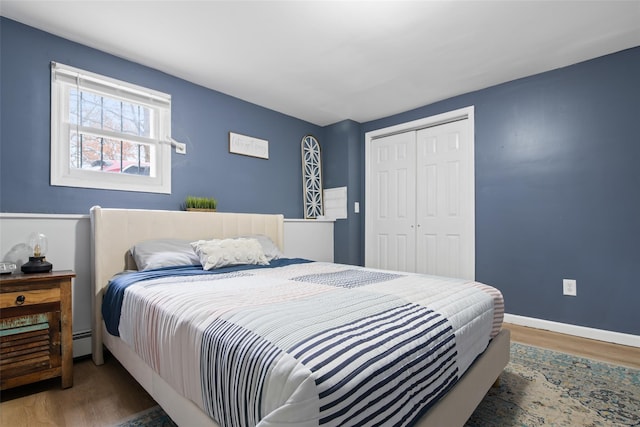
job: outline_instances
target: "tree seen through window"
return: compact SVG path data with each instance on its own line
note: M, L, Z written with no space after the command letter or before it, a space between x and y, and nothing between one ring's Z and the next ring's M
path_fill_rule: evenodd
M70 153L70 164L72 168L97 170L106 172L150 175L150 166L153 147L126 139L126 135L150 138L154 136L151 132L153 116L153 112L150 108L83 90L72 88L69 92ZM104 133L109 134L113 133L114 137L105 137Z

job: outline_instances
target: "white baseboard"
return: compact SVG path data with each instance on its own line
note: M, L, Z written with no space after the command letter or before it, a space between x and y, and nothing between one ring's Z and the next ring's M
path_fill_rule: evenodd
M504 313L504 321L508 323L551 331L580 337L635 347L640 347L640 336L580 326L546 320Z

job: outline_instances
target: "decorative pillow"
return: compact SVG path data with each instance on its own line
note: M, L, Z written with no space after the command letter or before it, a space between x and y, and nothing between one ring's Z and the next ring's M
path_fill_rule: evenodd
M189 240L167 239L158 239L145 241L135 244L130 250L136 264L138 270L147 270L173 266L188 265L200 265L200 259L191 246Z
M243 236L243 237L256 239L261 245L268 262L274 259L278 259L285 256L283 254L272 240L272 239L267 236L263 235L251 235L247 236Z
M190 243L197 254L204 269L209 270L234 265L248 264L267 265L268 261L260 243L255 238L238 238L234 239L227 239L201 240Z

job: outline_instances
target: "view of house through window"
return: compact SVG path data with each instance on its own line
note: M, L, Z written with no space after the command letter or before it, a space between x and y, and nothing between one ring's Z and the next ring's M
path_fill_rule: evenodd
M71 133L70 138L70 166L74 168L90 169L113 173L124 173L150 176L150 165L151 159L154 154L154 147L147 144L137 143L126 139L126 134L151 138L151 123L153 119L153 111L147 107L111 98L86 91L79 91L75 88L70 90L69 97ZM124 134L119 138L110 138L102 135L104 130ZM82 129L77 132L74 128Z

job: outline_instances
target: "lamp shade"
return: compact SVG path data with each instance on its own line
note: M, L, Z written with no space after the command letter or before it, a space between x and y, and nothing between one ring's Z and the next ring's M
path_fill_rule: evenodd
M32 233L29 237L29 245L32 256L29 256L29 261L21 266L22 272L26 274L51 272L52 268L52 264L46 261L45 256L48 251L48 240L47 236L41 233Z
M41 233L32 233L29 237L29 246L34 257L46 256L48 249L48 239L46 235Z

